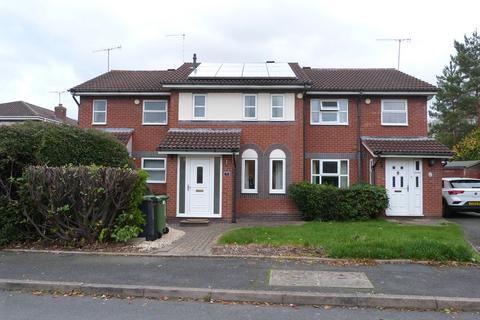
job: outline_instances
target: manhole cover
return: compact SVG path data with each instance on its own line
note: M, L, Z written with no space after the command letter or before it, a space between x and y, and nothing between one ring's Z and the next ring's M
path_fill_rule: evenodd
M272 270L269 284L273 286L293 286L316 287L347 288L365 288L369 289L374 287L372 284L364 273L360 272L340 272L318 271L286 270Z

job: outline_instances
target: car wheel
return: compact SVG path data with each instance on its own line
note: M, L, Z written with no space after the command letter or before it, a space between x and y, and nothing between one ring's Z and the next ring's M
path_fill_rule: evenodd
M449 207L446 201L444 199L443 204L443 211L442 216L445 218L451 217L452 215L452 211Z

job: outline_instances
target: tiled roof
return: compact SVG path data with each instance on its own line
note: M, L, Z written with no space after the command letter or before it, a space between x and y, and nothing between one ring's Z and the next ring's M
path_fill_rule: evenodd
M32 104L27 102L21 101L13 101L15 102L0 103L0 117L24 118L29 117L38 117L53 121L62 122L74 125L78 124L76 120L70 118L62 119L55 116L55 112L51 110L41 107Z
M181 151L224 152L238 152L240 149L240 143L241 129L209 129L199 128L183 129L171 128L167 133L164 139L160 143L157 151Z
M110 133L112 134L112 135L124 145L127 145L132 135L134 130L129 128L107 128L103 129L99 129Z
M308 90L329 91L401 91L436 92L436 87L426 82L395 69L377 69L371 68L359 69L331 69L309 68L304 68L305 73L312 82L312 87Z
M362 137L363 145L371 152L376 155L382 156L387 155L406 155L429 156L439 156L452 157L452 152L444 145L432 138L424 137Z
M250 85L267 86L271 85L278 86L299 86L312 91L388 91L392 92L399 91L436 92L436 87L430 84L395 69L335 69L301 68L298 63L289 63L297 78L188 78L193 69L193 63L185 63L176 69L148 71L113 70L99 76L70 89L70 91L79 93L86 92L156 92L169 91L171 86L202 85Z

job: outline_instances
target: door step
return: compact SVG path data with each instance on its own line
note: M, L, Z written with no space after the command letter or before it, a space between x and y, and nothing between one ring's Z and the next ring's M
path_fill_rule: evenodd
M183 225L205 225L209 224L209 219L194 218L192 219L185 219L180 221L180 224Z

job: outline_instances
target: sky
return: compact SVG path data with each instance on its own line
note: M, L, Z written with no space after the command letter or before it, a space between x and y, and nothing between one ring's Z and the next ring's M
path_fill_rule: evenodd
M262 0L224 1L143 1L114 1L0 0L0 102L23 100L52 110L58 103L58 95L52 91L64 91L107 71L107 53L92 51L121 45L122 49L111 51L110 69L131 70L157 70L178 67L182 62L182 37L167 37L173 34L186 34L184 45L184 61L190 61L195 52L200 62L263 62L269 60L288 62L299 62L301 66L322 67L357 67L396 68L398 46L396 42L376 40L382 38L412 38L402 45L400 70L433 84L454 52L453 41L460 40L480 27L480 1L459 0L455 1L344 1ZM69 117L77 119L78 107L68 92L61 96Z

